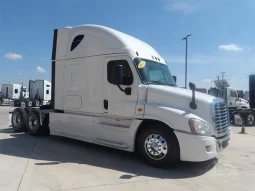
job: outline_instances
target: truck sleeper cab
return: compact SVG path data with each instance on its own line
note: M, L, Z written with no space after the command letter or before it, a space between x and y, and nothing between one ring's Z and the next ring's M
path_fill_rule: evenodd
M18 130L26 127L29 134L36 135L44 128L50 128L50 134L64 136L131 152L136 151L151 165L158 167L173 167L181 160L186 161L204 161L215 157L228 145L229 137L229 119L226 105L222 99L197 92L195 97L196 109L189 108L192 97L192 91L177 87L165 61L150 45L136 38L107 27L96 25L81 25L83 26L61 28L54 31L52 59L52 93L51 108L42 107L38 110L21 109L12 113L12 125ZM17 117L28 119L18 129L15 125Z

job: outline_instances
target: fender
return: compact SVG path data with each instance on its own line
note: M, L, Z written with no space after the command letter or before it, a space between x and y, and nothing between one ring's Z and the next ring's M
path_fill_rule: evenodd
M154 104L149 104L147 103L145 107L145 110L144 119L151 119L160 121L164 123L174 130L189 132L190 132L189 121L190 118L196 118L206 122L205 120L194 114L187 111L184 111L180 109L163 106L161 106Z

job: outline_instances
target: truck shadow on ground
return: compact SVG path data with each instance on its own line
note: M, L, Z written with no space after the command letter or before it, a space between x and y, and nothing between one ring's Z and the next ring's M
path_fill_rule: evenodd
M71 163L84 164L97 167L119 171L125 173L118 178L123 179L131 179L139 176L143 176L166 179L179 179L195 177L204 174L212 169L217 164L218 160L214 159L206 162L195 163L185 162L181 162L179 166L173 169L159 169L148 166L136 154L117 150L84 142L62 137L55 136L41 137L35 137L22 133L13 133L13 129L7 128L9 129L0 129L0 134L6 134L7 138L0 140L0 154L25 158L30 158L36 160L34 165L59 165L63 163Z

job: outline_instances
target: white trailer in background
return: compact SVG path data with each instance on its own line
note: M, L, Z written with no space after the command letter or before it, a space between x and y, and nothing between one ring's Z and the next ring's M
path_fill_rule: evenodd
M29 98L33 103L33 105L38 106L38 103L36 103L38 100L39 104L40 105L45 105L49 103L51 99L51 82L50 82L46 80L40 80L36 79L38 80L30 80L29 83Z
M51 84L49 81L45 80L41 80L37 79L39 80L29 80L29 87L27 92L27 88L24 86L20 86L20 91L24 92L10 101L10 106L13 107L38 107L42 105L45 105L50 104L51 96Z
M11 84L2 84L1 87L0 104L0 105L5 104L9 104L14 100L20 99L20 97L28 98L29 97L29 93L26 91L26 87L24 85L23 88L23 92L22 89L22 85L18 84L13 84L9 83Z
M195 92L196 86L190 82L190 90L177 87L174 79L169 70L169 66L156 50L146 43L134 37L107 27L95 25L81 25L83 26L61 28L54 31L52 58L52 90L51 105L38 108L17 108L10 114L14 131L26 131L32 135L39 135L45 130L54 135L64 136L131 152L136 151L151 165L158 167L172 167L177 165L180 160L187 161L204 161L214 158L228 146L230 135L228 109L223 99L218 98L199 92Z

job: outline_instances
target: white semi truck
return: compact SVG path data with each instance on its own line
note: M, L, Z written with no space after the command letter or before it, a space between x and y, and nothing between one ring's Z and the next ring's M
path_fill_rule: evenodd
M253 126L255 123L255 114L253 110L250 106L249 101L239 97L236 89L230 86L227 80L216 80L214 81L215 85L215 88L211 88L208 92L210 95L224 99L226 103L229 110L229 115L232 122L234 122L234 114L239 114L243 115L243 119L245 123L246 126Z
M35 106L44 105L48 104L51 100L51 82L50 82L46 80L42 80L38 79L36 80L30 80L29 83L29 97L32 102L34 102L34 104Z
M1 84L0 104L1 105L7 104L9 105L13 100L20 99L20 97L28 98L29 96L28 92L26 91L26 87L19 84L14 84L8 83L10 84Z
M24 97L20 96L19 98L13 99L13 100L10 104L10 106L15 107L20 107L23 105L27 106L28 107L38 107L42 105L46 105L50 103L51 97L51 83L49 82L50 81L37 79L38 80L29 80L29 85L28 90L27 92L23 85L23 91L29 96Z
M195 92L195 85L190 82L190 90L177 87L166 62L150 45L136 38L108 27L96 25L83 25L79 26L55 29L54 34L52 57L52 97L50 106L42 106L38 109L30 108L17 108L9 115L14 131L26 131L32 135L39 135L44 131L48 131L53 135L63 136L131 152L136 151L151 165L158 167L174 167L181 161L204 161L214 158L227 147L230 139L230 126L227 106L223 100L200 92Z

